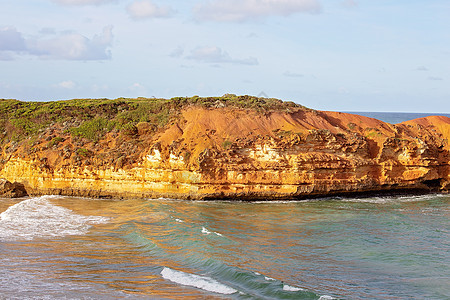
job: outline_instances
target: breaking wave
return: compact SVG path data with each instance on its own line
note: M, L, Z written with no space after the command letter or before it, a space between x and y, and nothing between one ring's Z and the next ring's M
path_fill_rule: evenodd
M198 288L208 291L223 294L232 294L238 291L217 281L209 277L205 276L201 276L197 275L174 270L166 267L165 266L161 272L162 277L173 282L184 285L188 286L192 286Z
M363 203L384 204L408 202L413 202L428 201L435 200L438 198L445 198L448 196L444 194L427 194L423 195L419 195L389 196L385 196L361 198L345 198L339 199L343 202L356 202Z
M296 292L299 291L304 291L304 289L297 287L292 286L285 284L283 286L283 290L288 291Z
M81 235L86 233L93 224L107 223L108 218L97 216L83 216L75 213L69 209L52 204L50 200L56 196L43 196L25 200L10 207L5 211L0 214L0 239L7 240L16 240L21 239L30 240L36 238L61 237L71 235Z
M208 229L203 226L201 232L206 235L208 235L212 233L216 234L218 236L224 236L220 233L216 232L212 232L208 230Z

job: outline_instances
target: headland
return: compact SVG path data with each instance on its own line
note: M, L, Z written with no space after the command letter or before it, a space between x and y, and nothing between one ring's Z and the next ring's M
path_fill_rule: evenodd
M297 199L333 195L349 195L365 193L400 192L447 192L450 185L450 117L434 116L409 121L393 125L376 119L345 113L313 110L297 104L276 99L227 94L221 97L180 97L169 99L140 98L96 99L81 99L45 102L26 102L4 99L0 100L1 146L0 177L23 186L29 195L53 194L105 198L148 198L266 200Z

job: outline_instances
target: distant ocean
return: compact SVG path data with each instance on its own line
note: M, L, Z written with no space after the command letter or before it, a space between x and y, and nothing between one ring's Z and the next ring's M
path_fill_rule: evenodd
M438 115L443 116L450 117L450 114L442 113L413 113L391 112L353 112L345 111L346 113L350 113L369 117L377 119L388 123L395 124L414 119L421 118L429 116Z

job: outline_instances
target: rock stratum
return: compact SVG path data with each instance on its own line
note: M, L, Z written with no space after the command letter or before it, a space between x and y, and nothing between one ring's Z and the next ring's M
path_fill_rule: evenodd
M107 198L147 198L269 200L381 192L447 192L450 185L450 118L439 116L428 117L393 125L372 118L344 113L312 110L291 102L246 96L226 95L222 97L202 98L198 97L165 99L90 99L48 102L23 102L15 100L0 100L1 136L0 178L23 184L29 195L55 194Z

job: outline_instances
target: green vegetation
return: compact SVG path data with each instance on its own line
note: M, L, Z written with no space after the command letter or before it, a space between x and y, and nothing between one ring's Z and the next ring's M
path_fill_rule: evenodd
M60 137L56 137L54 138L49 142L47 146L49 147L47 148L50 148L54 146L59 144L59 143L64 141L64 138Z
M384 135L377 129L375 128L366 128L365 131L365 136L369 138L376 138Z
M183 154L183 160L186 162L188 162L191 156L191 152L187 151L186 150Z
M273 111L284 111L288 112L306 108L291 102L284 102L278 99L270 98L260 98L246 95L238 96L231 94L227 94L221 97L177 97L170 99L142 98L131 99L125 98L111 99L77 99L62 101L40 102L26 102L9 99L0 99L0 142L15 141L20 141L26 138L34 138L48 128L57 124L67 133L75 137L97 142L108 132L115 130L119 133L129 136L133 136L140 132L144 132L150 134L165 126L178 117L182 109L189 106L198 106L208 108L233 107L243 109L250 109L263 113ZM49 142L49 146L57 145L61 141L53 140Z
M231 147L232 143L231 141L227 140L226 139L223 143L223 145L222 145L224 149L229 149Z
M351 122L352 123L348 123L347 125L350 130L354 130L357 126L356 124Z
M78 148L76 151L77 155L81 157L84 157L85 158L90 156L91 154L91 153L88 149L82 148Z
M70 131L74 136L80 136L93 141L98 141L102 136L108 129L112 129L111 123L103 117L98 117L88 121L83 122L79 127L71 128Z
M283 130L277 129L272 132L279 138L283 138L288 137L295 135L299 138L302 138L303 134L300 132L293 132L290 130Z
M121 132L126 135L129 136L133 136L137 134L138 134L138 130L136 125L135 125L131 122L127 123L125 123L121 128Z
M247 109L251 109L262 112L278 110L289 111L296 108L306 108L291 101L285 102L281 100L273 98L261 98L247 95L239 96L232 94L226 94L221 97L202 97L194 96L190 98L177 97L170 100L170 101L182 106L189 105L196 105L204 107L233 107Z

